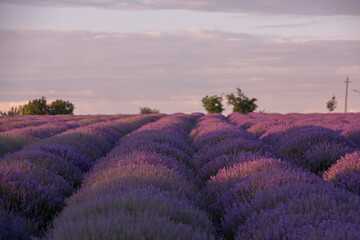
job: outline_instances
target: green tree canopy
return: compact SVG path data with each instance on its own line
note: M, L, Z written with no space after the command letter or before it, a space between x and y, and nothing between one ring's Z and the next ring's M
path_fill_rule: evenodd
M73 104L68 101L60 100L62 99L57 99L56 101L52 102L49 106L49 114L55 115L58 114L73 114L74 108L75 108Z
M331 112L337 107L337 103L335 95L333 95L333 96L327 103L327 107L330 113Z
M258 100L255 98L249 99L242 91L240 88L237 88L237 96L236 96L232 93L228 95L226 95L227 100L229 105L233 105L233 112L239 112L245 114L247 114L256 110L257 106L255 103Z
M153 108L155 109L153 109L149 107L140 107L140 114L149 114L158 113L161 111L158 109Z
M0 111L0 115L47 115L52 114L50 115L65 114L73 114L73 112L75 108L73 104L68 101L65 101L61 99L58 99L48 105L46 99L43 95L43 97L39 99L30 100L27 105L26 103L24 106L12 107L9 111L5 112Z
M202 97L202 102L203 106L205 109L209 114L216 113L222 113L224 110L222 102L222 96L219 96L216 95L212 96L207 96L203 98Z
M49 113L46 99L44 96L40 99L38 99L30 100L27 105L26 103L23 107L23 115L45 115Z

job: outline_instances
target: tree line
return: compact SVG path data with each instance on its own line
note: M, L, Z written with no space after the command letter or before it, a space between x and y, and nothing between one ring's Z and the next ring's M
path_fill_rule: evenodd
M69 114L73 114L73 112L75 108L74 104L70 103L69 101L65 101L61 99L58 99L48 104L46 99L43 95L43 97L39 99L30 100L27 104L16 107L11 107L11 109L6 112L4 112L0 111L0 115L48 115Z
M58 99L48 104L46 99L43 95L43 97L39 99L30 100L27 104L21 106L15 107L11 107L11 109L6 112L0 111L0 115L49 115L68 114L72 114L75 108L74 104L64 100ZM245 114L255 111L258 106L256 104L257 98L248 98L240 88L237 88L236 94L232 93L225 96L228 104L233 106L233 112L237 112ZM204 108L209 114L216 113L221 113L224 111L223 98L223 94L219 95L221 96L216 95L203 97L201 101ZM140 107L140 114L146 114L159 113L161 110L153 108L147 107ZM327 102L326 106L331 113L337 106L337 102L334 94L333 97Z

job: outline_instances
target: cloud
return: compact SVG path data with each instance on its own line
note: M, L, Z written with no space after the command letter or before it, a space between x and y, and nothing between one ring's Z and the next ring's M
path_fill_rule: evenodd
M349 74L353 89L360 89L360 67L359 40L299 41L244 34L203 30L199 28L191 28L186 30L162 32L126 33L45 30L0 30L0 102L19 102L41 97L43 95L50 99L62 98L76 103L76 114L101 113L136 113L140 104L155 107L167 112L179 112L202 111L201 102L202 96L233 92L239 86L250 97L257 97L259 108L274 112L302 112L316 104L319 111L324 108L324 104L334 93L338 96L344 95L344 81ZM353 93L350 100L353 110L357 107L355 103L360 101L360 94Z
M118 9L135 9L139 10L150 9L184 9L206 11L233 12L242 13L273 14L285 14L308 15L347 15L360 16L360 2L357 0L278 0L271 1L255 0L194 0L190 1L186 0L128 0L105 0L101 1L95 0L64 0L60 1L56 0L0 0L0 3L10 3L29 4L43 6L58 6L62 7L67 6L89 6L101 8Z

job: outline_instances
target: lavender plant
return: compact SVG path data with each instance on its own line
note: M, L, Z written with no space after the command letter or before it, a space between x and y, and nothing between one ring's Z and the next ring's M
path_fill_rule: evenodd
M337 163L330 167L328 171L324 172L323 177L325 180L330 181L335 185L343 188L349 191L356 193L360 195L360 152L358 151L351 154L347 154L336 162Z

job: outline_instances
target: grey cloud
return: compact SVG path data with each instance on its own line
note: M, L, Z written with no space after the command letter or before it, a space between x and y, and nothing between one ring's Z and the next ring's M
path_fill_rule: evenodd
M54 0L0 0L0 2L41 5L62 6L92 6L102 8L137 9L184 9L208 11L241 12L267 14L286 14L309 15L360 15L360 1L356 0L276 0L272 1L256 0L185 0L130 0L105 0L101 1L93 0L64 0L60 1Z
M0 102L18 102L45 95L50 99L63 97L78 103L77 113L110 113L112 109L122 112L134 113L138 111L138 106L144 104L169 112L182 112L201 111L201 96L232 92L238 86L247 93L258 98L260 107L271 111L280 112L303 111L307 106L301 103L304 99L322 102L334 93L339 95L343 94L343 79L348 75L353 79L360 79L360 56L359 51L360 41L298 41L216 31L206 31L196 28L186 30L166 32L124 33L91 32L56 30L0 30ZM353 97L352 103L360 102L360 93ZM104 103L107 108L102 108L100 102ZM354 88L357 83L353 80Z

